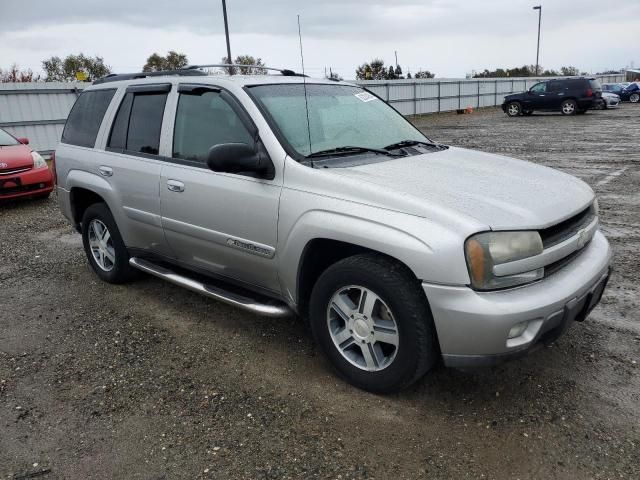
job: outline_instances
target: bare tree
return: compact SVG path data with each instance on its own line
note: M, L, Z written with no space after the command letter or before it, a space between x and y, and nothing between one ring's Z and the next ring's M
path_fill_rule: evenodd
M39 74L35 74L31 69L21 70L17 64L13 64L10 68L6 70L0 69L0 83L19 83L34 82L41 81L41 77Z

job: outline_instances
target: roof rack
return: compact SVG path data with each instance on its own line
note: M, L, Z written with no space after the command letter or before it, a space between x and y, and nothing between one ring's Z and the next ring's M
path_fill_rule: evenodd
M110 74L100 78L93 82L94 85L123 80L139 79L151 77L169 76L173 75L178 76L206 76L206 73L199 70L185 69L173 70L146 72L121 74Z
M288 69L281 69L259 65L229 64L208 64L204 65L191 65L182 69L147 72L120 74L110 74L94 81L93 85L124 80L139 79L151 77L170 76L205 76L208 74L199 69L206 68L252 68L271 71L276 71L280 73L284 76L307 76Z
M195 70L203 68L245 68L252 68L271 71L276 71L280 73L284 76L307 76L289 69L282 69L260 65L229 64L205 64L203 65L191 65L185 68L188 70Z

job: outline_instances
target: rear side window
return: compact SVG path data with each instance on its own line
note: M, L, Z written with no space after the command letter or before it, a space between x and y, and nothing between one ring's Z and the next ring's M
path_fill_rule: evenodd
M601 85L598 80L594 79L590 80L589 81L590 87L594 90L599 91L602 89Z
M105 113L115 93L116 89L104 89L84 92L79 96L69 115L63 132L61 142L68 144L93 148L95 145L96 138Z
M108 144L109 148L117 150L155 155L159 155L160 136L163 116L168 92L145 92L137 93L129 92L125 96L120 106L113 124Z
M209 149L213 146L225 143L245 143L253 146L253 139L239 117L227 102L221 97L219 92L203 90L180 94L175 123L173 147L173 157L181 159L205 163L208 156Z

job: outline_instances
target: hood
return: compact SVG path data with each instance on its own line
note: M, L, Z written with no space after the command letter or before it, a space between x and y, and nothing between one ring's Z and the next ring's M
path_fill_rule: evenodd
M431 211L444 209L454 215L470 217L495 230L545 228L568 218L586 208L594 199L594 193L588 185L575 177L547 167L524 161L487 153L452 147L443 151L348 168L334 168L326 171L352 180L376 185L380 197L397 196L405 197L406 213L429 217Z
M33 159L31 155L31 148L22 144L17 145L5 146L0 147L0 164L7 164L5 165L0 165L0 170L11 169L16 168L33 166Z

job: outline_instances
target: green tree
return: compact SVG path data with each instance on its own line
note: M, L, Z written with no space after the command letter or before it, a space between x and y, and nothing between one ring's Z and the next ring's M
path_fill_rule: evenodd
M394 73L396 78L399 79L403 79L403 73L401 68L400 65L397 65Z
M412 79L412 75L411 75L410 71L408 71L407 76L406 78L408 79Z
M576 76L580 75L580 71L577 67L569 66L562 66L560 70L560 74L563 76Z
M330 67L329 73L327 76L325 73L325 78L332 80L340 81L344 79L339 75L337 73L333 72L331 68Z
M376 58L371 61L371 62L363 64L357 67L356 72L356 79L361 80L384 80L387 76L387 72L383 60Z
M86 81L94 81L111 73L111 68L104 64L103 58L98 56L92 57L86 56L82 53L76 55L69 55L63 59L57 56L50 57L42 62L43 69L46 76L45 81L49 82L54 81L67 82L76 80L76 73L83 72L86 77Z
M263 75L267 74L267 70L265 69L265 65L261 58L256 58L250 55L238 55L232 63L236 65L246 65L246 67L226 67L222 69L225 70L230 74L238 73L242 75ZM222 64L229 64L228 56L222 58Z
M0 69L0 83L15 83L36 82L41 80L41 76L38 74L34 74L31 69L21 70L17 64L13 64L10 68L6 70Z
M427 79L434 78L435 74L427 70L423 71L424 70L420 70L414 74L414 78L417 79Z
M188 66L188 59L186 54L175 52L177 51L169 51L166 56L162 56L157 53L154 53L148 57L146 62L143 68L143 72L149 72L169 70L177 70L182 69Z
M393 80L397 78L395 74L395 70L394 70L393 66L390 65L387 72L386 79L391 80Z

